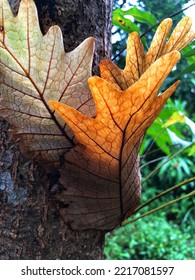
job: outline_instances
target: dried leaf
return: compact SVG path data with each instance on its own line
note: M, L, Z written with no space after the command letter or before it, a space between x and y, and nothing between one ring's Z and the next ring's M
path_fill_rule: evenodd
M67 207L61 209L61 213L65 220L75 229L97 228L106 230L112 229L121 223L123 219L131 215L139 203L140 195L140 181L138 152L144 134L162 109L167 99L179 85L179 81L174 84L163 93L159 95L159 90L164 80L179 59L180 55L176 46L171 49L176 49L170 52L165 42L171 26L171 20L167 19L159 27L147 55L144 50L138 34L134 32L129 37L127 48L126 66L124 70L119 69L116 65L107 59L100 63L101 74L102 78L96 77L89 78L89 83L96 107L96 118L91 118L60 102L50 101L50 105L60 114L63 119L71 128L78 142L76 146L65 154L65 168L61 169L61 181L64 186L73 186L58 197ZM179 37L180 42L187 42L186 37L194 38L195 34L188 29L190 24L186 25L186 31L179 32L181 23L177 29L175 38ZM189 23L189 18L185 18L185 21ZM164 51L168 53L163 55Z
M66 180L66 184L74 185L71 180L76 183L74 194L66 192L66 200L68 195L74 196L72 204L65 210L70 220L72 216L72 224L73 228L79 228L84 226L88 228L93 227L104 229L113 228L120 223L123 218L136 207L139 201L140 191L137 192L137 185L133 180L139 180L139 174L136 174L135 162L132 158L133 151L137 158L139 147L139 142L145 132L157 116L168 98L180 83L177 82L161 95L157 94L164 80L180 57L179 52L174 51L158 59L142 76L139 80L130 87L124 91L113 88L111 84L104 80L98 77L93 77L89 79L89 83L96 106L96 118L91 118L60 102L50 101L50 105L61 115L64 120L72 129L79 144L65 154L65 159L70 165L69 176L65 176ZM76 166L78 178L72 173ZM87 200L82 199L82 195L87 195ZM90 212L96 210L98 214ZM79 221L75 218L79 214ZM94 205L95 209L89 206ZM101 195L98 189L101 189ZM84 194L81 190L85 190ZM80 197L78 194L80 190Z
M192 22L191 18L186 16L180 21L173 31L170 38L166 44L167 37L170 31L172 24L172 20L168 18L162 21L157 30L155 34L148 52L144 55L144 49L141 41L138 34L134 32L130 34L128 39L127 48L126 65L124 70L119 69L114 63L107 59L100 62L101 77L110 82L114 86L123 90L127 88L137 81L141 76L150 66L154 62L163 55L170 52L174 50L178 50L179 51L192 41L195 37L195 32L191 30Z
M39 27L36 9L33 0L22 0L17 18L12 16L7 0L0 0L0 77L1 89L0 114L10 122L13 128L13 135L20 140L23 148L34 157L51 164L58 163L62 160L59 169L64 191L56 197L62 202L60 212L65 221L75 229L81 229L96 228L106 230L112 229L121 223L123 219L131 214L139 202L140 194L140 180L138 154L141 140L146 130L151 124L159 113L167 99L180 83L177 82L159 96L158 92L164 80L180 57L179 51L173 49L179 49L195 35L186 29L183 22L177 30L168 43L164 45L169 27L164 23L158 31L155 39L146 56L138 34L132 33L128 41L127 64L124 70L119 69L111 62L106 60L101 63L102 78L94 77L89 79L90 92L87 81L91 74L91 68L94 38L86 39L78 48L69 53L64 52L61 30L56 26L51 27L46 35L42 35ZM96 108L96 116L92 117ZM60 118L53 108L60 114Z
M47 102L51 99L65 103L89 115L94 114L94 106L88 86L87 80L91 75L91 65L92 63L94 39L90 38L86 39L81 45L71 52L65 54L63 43L62 33L58 26L54 26L50 28L46 35L43 36L40 30L35 3L31 0L22 0L19 11L18 16L14 17L12 14L7 0L1 0L0 3L0 80L1 87L0 100L0 115L7 119L12 125L14 137L20 140L22 147L26 149L28 154L30 152L32 157L52 163L57 162L62 154L74 145L72 133L65 123L52 111Z

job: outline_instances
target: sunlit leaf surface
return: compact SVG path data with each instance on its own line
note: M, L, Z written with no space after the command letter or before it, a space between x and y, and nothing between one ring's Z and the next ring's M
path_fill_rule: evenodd
M108 60L102 61L100 65L102 77L91 77L91 68L94 38L86 39L83 43L70 53L65 53L60 29L56 26L51 27L46 35L41 34L38 22L36 9L33 0L22 0L17 18L12 16L7 0L0 0L0 81L1 85L0 96L0 115L10 122L13 136L20 141L22 151L47 165L58 164L61 185L65 189L55 197L62 202L60 212L64 220L75 229L84 229L95 228L107 230L112 229L120 224L124 218L132 214L139 201L141 191L140 186L139 161L138 154L142 138L145 132L160 112L167 99L177 87L178 81L163 93L159 95L161 85L180 57L179 50L194 37L194 33L190 31L190 21L187 17L178 25L167 43L165 41L171 26L170 20L165 20L160 26L146 55L138 34L133 32L130 36L127 47L126 67L123 71Z

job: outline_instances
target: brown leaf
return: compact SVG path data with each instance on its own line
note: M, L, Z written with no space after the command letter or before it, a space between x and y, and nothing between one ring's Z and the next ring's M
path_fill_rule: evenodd
M180 23L168 42L165 43L170 27L170 20L166 20L159 28L147 54L145 54L138 34L134 33L129 36L127 51L126 66L123 71L108 60L102 61L101 66L102 78L96 77L89 78L89 84L93 97L90 92L87 81L91 74L94 39L90 37L69 54L64 52L61 30L56 26L51 27L46 35L42 35L39 27L36 9L33 0L22 0L17 18L12 16L7 0L0 0L0 81L1 85L0 114L11 123L15 137L19 139L23 148L34 157L47 163L60 163L60 159L64 159L60 166L61 182L64 187L64 191L56 197L62 202L60 211L65 221L71 224L74 229L80 229L97 228L105 230L112 229L121 223L123 219L131 214L139 202L140 196L140 180L138 154L141 140L146 130L151 124L159 113L168 98L178 86L178 81L162 94L157 94L164 80L180 57L178 51L194 37L194 33L189 30L190 22L186 19ZM92 117L96 108L96 116ZM56 113L53 109L58 112L62 119Z
M190 31L191 21L189 17L185 17L176 27L167 43L166 42L172 23L171 19L165 19L158 28L148 51L145 55L143 46L137 33L131 33L128 40L127 49L126 65L124 70L119 69L114 63L107 59L100 62L101 78L95 77L89 79L89 83L96 106L96 118L90 118L84 115L62 103L51 101L50 105L56 110L69 125L75 134L78 144L65 155L66 165L61 171L61 181L64 186L74 186L69 188L59 197L68 207L61 210L63 217L75 229L95 228L106 229L111 229L120 224L122 220L132 214L139 202L141 189L140 185L139 162L138 152L145 132L159 114L167 99L179 85L179 80L162 94L158 94L161 85L168 74L176 63L180 56L178 52L195 37L195 33Z
M7 119L12 125L14 137L20 140L22 146L28 152L25 154L31 153L31 157L53 163L59 161L60 156L74 145L73 136L70 130L67 126L51 109L48 104L48 100L53 99L70 105L84 113L90 115L94 114L94 107L87 81L91 74L91 68L94 45L94 38L87 38L81 45L71 52L65 54L63 43L61 29L57 26L52 26L44 37L40 30L35 3L31 0L22 0L17 18L13 16L7 0L1 0L0 3L0 81L1 86L0 97L0 115Z
M68 165L69 172L62 179L66 181L65 185L75 186L74 192L67 190L65 200L70 196L72 202L67 209L64 210L64 217L67 218L73 228L92 228L111 229L118 225L124 217L136 207L139 201L140 192L137 187L134 180L139 180L138 167L135 160L138 155L140 140L147 129L157 116L168 98L178 86L179 82L176 83L161 95L157 94L164 80L180 57L179 52L175 51L163 56L154 63L149 68L138 81L124 91L119 90L103 79L98 77L93 77L89 79L89 83L96 107L96 118L88 117L75 109L59 102L54 101L50 101L50 105L57 111L74 132L78 143L75 147L65 154L66 166L66 171ZM134 159L131 157L134 151Z
M170 31L172 24L172 20L168 18L168 19L163 20L157 29L148 52L144 54L143 46L138 34L134 32L129 35L127 46L126 66L125 66L124 70L119 69L114 63L107 59L101 61L100 66L101 73L101 77L108 81L114 86L119 89L123 90L127 88L137 81L141 76L148 68L154 62L163 55L170 52L174 50L180 51L182 49L194 39L195 39L195 31L190 30L192 23L191 18L186 16L180 21L173 31L170 38L166 44L167 37Z

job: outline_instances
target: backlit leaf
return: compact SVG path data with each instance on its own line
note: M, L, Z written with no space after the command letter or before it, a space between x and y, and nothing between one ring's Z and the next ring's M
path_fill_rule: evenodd
M0 25L2 30L0 32L0 82L1 86L0 97L0 115L7 119L12 125L12 129L14 128L13 136L19 140L28 153L30 152L32 157L45 160L49 162L59 162L59 157L66 151L74 145L72 134L67 126L51 109L48 104L48 100L52 99L63 102L90 115L94 113L94 104L87 84L87 80L91 75L91 66L93 54L93 50L94 38L87 39L79 46L71 52L65 54L63 43L61 29L57 26L52 26L44 37L40 30L35 3L31 0L22 0L18 15L16 18L12 14L7 0L0 0Z
M137 7L133 7L128 10L125 10L117 9L113 11L112 22L113 20L113 25L119 26L122 29L127 32L131 32L135 31L139 33L140 33L139 27L135 24L133 23L131 19L126 16L131 16L137 21L142 23L146 23L150 26L152 26L156 24L156 19L152 14L148 12L140 11Z
M124 70L119 69L116 65L107 59L100 62L101 78L93 77L89 79L89 83L96 107L96 118L91 118L60 102L51 101L50 105L57 111L74 132L78 145L65 154L66 170L61 171L63 177L61 182L65 186L70 184L76 187L72 190L67 190L65 195L61 199L70 206L62 210L64 219L70 222L73 228L90 228L111 229L120 224L122 220L132 214L139 201L140 195L140 180L138 170L139 161L138 153L144 133L160 112L168 98L178 86L179 82L177 82L159 96L158 92L164 80L176 63L180 56L177 50L177 46L167 47L172 44L165 42L171 26L171 19L162 22L147 54L145 54L138 34L134 32L130 34L127 47L126 66ZM178 40L186 42L189 37L194 38L195 34L190 32L189 18L185 18L186 23L186 33L181 27L181 33L177 25L177 35L171 36L171 42ZM87 195L87 199L83 200L84 190ZM92 209L89 205L95 205Z
M167 19L163 20L157 29L149 49L145 55L144 49L141 41L138 34L134 32L129 35L127 47L126 65L124 70L119 69L114 63L107 59L103 60L100 64L101 76L109 82L116 86L118 88L125 89L135 83L148 68L150 65L163 55L170 52L174 50L178 50L179 51L186 46L189 42L195 38L195 32L190 30L192 23L191 17L184 17L178 24L173 31L167 43L166 41L172 25L172 19Z
M168 42L165 42L170 24L166 20L159 28L150 48L146 55L138 34L134 32L130 35L127 50L126 66L124 70L117 68L110 60L105 60L100 64L102 77L91 77L91 67L93 52L93 37L88 39L70 53L64 53L61 30L56 26L51 27L46 35L42 35L39 27L36 9L33 0L22 0L17 18L12 16L7 0L0 0L0 80L1 86L0 115L10 122L13 136L20 140L21 148L26 151L26 155L32 154L32 157L52 166L57 162L60 175L60 181L63 191L55 197L62 202L59 210L64 220L75 229L83 229L96 228L104 230L109 230L121 224L122 220L132 214L139 202L141 190L140 186L139 159L138 155L141 142L145 132L160 112L168 98L178 86L179 82L175 83L163 93L159 95L161 85L180 57L179 51L194 35L189 29L189 18L180 23Z
M112 18L113 24L114 25L118 26L125 31L131 33L129 32L133 32L135 31L139 33L140 33L140 30L138 26L132 22L133 21L129 19L124 16L125 15L123 11L119 9L118 9L114 11L113 14Z
M50 101L50 105L58 112L73 131L79 144L65 154L65 160L70 163L70 168L63 180L67 180L65 185L72 184L71 180L76 183L74 193L66 192L66 200L68 195L71 195L72 204L64 211L68 217L72 216L72 227L81 227L85 224L86 227L93 227L94 223L98 227L103 229L112 228L121 222L124 217L131 214L139 202L140 193L139 182L139 175L137 169L137 158L140 145L140 141L146 130L151 124L159 113L167 99L177 87L178 83L174 84L165 92L162 95L158 96L159 89L166 77L180 57L178 51L173 51L156 61L142 76L139 80L130 87L123 91L115 88L105 80L98 77L93 77L89 79L89 83L96 106L96 118L91 118L60 102ZM78 192L82 184L88 195L88 200L83 201L81 189L80 197ZM95 204L98 215L90 213L90 204ZM102 189L102 193L103 197L98 197L98 189ZM78 175L77 182L75 179L75 167ZM79 222L75 219L79 215Z
M185 118L183 114L177 111L178 112L173 113L169 118L168 120L164 125L164 127L167 127L178 122L184 123L185 122Z

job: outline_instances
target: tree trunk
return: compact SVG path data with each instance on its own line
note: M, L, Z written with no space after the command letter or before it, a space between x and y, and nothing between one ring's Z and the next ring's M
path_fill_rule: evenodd
M9 135L9 124L0 118L0 229L0 259L103 259L104 232L96 230L77 231L73 231L64 223L59 214L59 205L55 200L52 195L58 185L59 179L59 175L57 171L49 174L36 162L25 159L21 153L17 144L11 141ZM93 35L96 39L96 47L93 72L97 74L99 61L104 57L109 57L111 49L111 13L112 5L111 0L65 0L36 0L42 32L46 32L51 25L58 24L61 28L63 33L66 51L72 50L86 38ZM13 11L16 15L19 5L19 0L9 0Z

